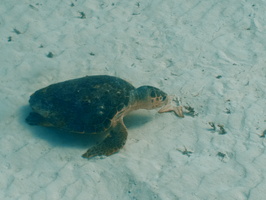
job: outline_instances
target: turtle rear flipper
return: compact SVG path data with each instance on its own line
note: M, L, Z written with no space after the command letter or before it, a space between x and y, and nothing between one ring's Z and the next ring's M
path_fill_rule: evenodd
M103 155L108 156L113 154L117 152L123 147L126 142L127 136L128 134L125 126L122 120L117 123L117 125L112 129L111 129L110 133L102 142L95 146L94 146L91 148L85 153L82 156L86 158L90 158L95 156L99 156Z
M31 125L39 125L43 120L44 122L44 117L39 114L35 112L31 112L26 119L26 122Z
M26 122L31 125L36 125L49 127L54 126L51 123L47 122L46 118L45 118L41 115L35 112L31 112L26 119Z

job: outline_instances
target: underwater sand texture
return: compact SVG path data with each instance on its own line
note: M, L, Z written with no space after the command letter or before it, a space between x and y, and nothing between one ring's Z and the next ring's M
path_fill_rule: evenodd
M164 200L181 199L197 200L206 199L217 199L256 200L264 198L266 183L266 155L265 151L266 107L266 2L261 0L249 1L193 1L181 0L99 1L26 1L4 0L0 7L0 75L0 194L0 199L10 200L47 199L51 200L66 199L72 200L99 199L147 200L160 199ZM150 85L157 87L168 93L179 97L183 106L193 108L196 116L187 115L183 118L179 118L173 113L160 114L155 111L140 110L130 114L125 121L129 134L125 147L118 153L109 157L98 157L88 160L79 156L97 141L98 137L69 134L41 127L31 127L24 122L30 110L28 103L29 96L35 91L50 84L87 75L97 74L115 75L126 80L135 86Z

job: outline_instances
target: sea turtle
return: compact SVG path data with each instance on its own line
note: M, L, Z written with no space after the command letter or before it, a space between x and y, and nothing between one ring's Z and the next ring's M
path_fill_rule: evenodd
M108 156L120 150L125 144L127 137L127 131L122 118L131 111L139 109L152 109L162 107L159 112L173 111L177 114L182 117L182 111L180 107L175 107L170 104L171 100L167 94L159 89L151 86L143 86L136 88L126 81L117 77L105 75L96 75L83 77L54 84L36 91L30 97L29 103L33 111L29 115L26 119L26 122L31 125L36 125L48 127L54 127L68 132L84 134L96 134L105 132L106 136L103 141L89 149L83 156L87 158L95 156L104 155Z

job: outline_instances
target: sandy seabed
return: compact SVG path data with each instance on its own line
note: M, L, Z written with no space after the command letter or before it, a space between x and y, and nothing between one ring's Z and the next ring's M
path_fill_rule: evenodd
M2 0L0 8L0 85L0 199L7 200L73 199L82 200L88 199L99 200L153 200L203 200L261 200L265 198L266 179L266 154L265 150L266 106L266 2L262 0L213 0L194 1L182 0L142 0L138 1L116 0L87 1L83 0L64 1ZM96 74L104 74L117 76L129 81L135 86L152 85L180 98L183 105L193 107L197 114L193 117L188 115L180 119L172 113L160 114L155 111L140 110L132 113L124 120L130 133L125 147L118 153L109 157L98 157L88 160L80 156L94 143L91 137L64 133L40 127L32 127L26 124L24 120L30 110L28 103L29 96L36 90L56 82ZM213 123L216 130L211 127L209 122Z

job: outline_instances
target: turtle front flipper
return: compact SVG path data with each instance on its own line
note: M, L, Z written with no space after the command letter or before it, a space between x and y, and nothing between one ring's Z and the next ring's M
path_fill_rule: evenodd
M90 158L95 156L99 156L103 155L108 156L113 154L117 152L123 147L126 142L127 136L128 135L127 132L126 128L122 120L117 123L117 125L112 129L111 129L109 134L102 142L95 146L94 146L91 148L85 153L82 156L86 158Z

